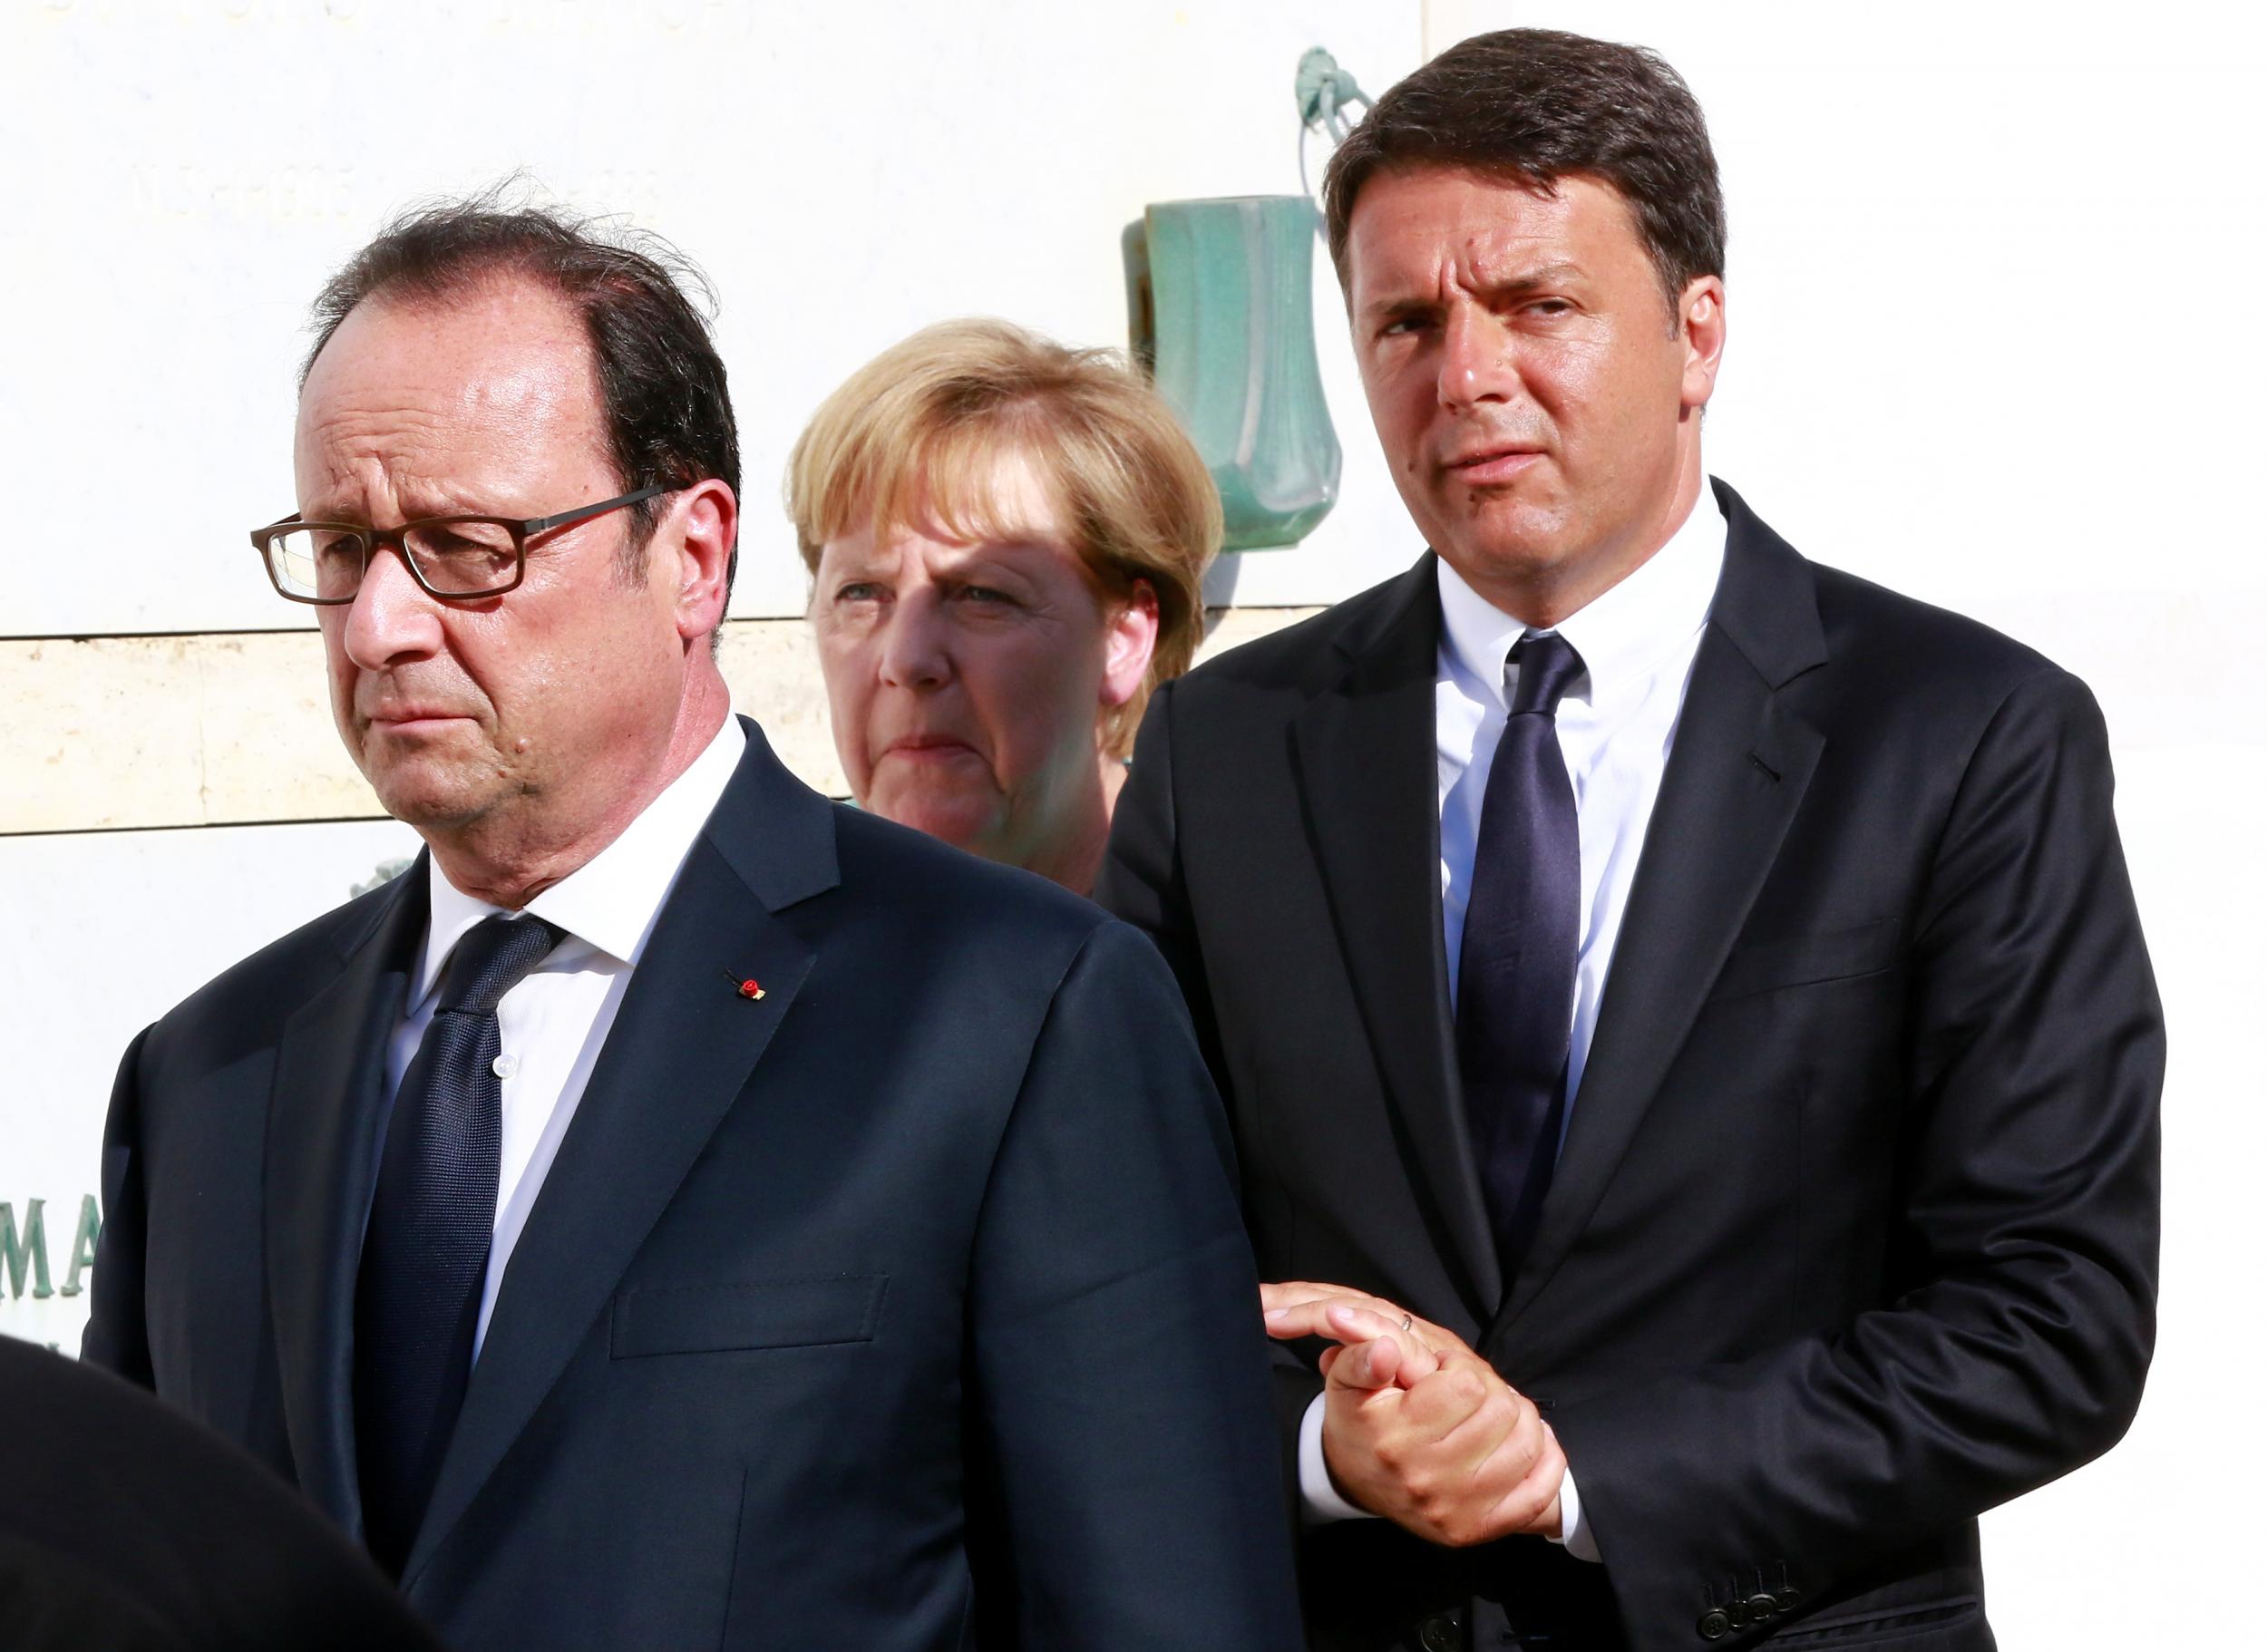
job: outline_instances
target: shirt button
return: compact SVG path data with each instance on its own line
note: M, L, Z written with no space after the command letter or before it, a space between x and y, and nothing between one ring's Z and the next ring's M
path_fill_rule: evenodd
M519 1068L519 1061L516 1055L509 1054L501 1054L491 1062L491 1071L499 1079L509 1079L514 1076Z

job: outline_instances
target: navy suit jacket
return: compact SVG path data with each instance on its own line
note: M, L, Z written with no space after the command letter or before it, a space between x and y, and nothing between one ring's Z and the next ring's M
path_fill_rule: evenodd
M1155 937L1178 968L1231 1112L1261 1274L1370 1289L1459 1333L1547 1413L1570 1461L1602 1567L1525 1537L1451 1552L1377 1520L1318 1527L1305 1535L1303 1577L1315 1645L1339 1652L1498 1647L1682 1648L1756 1642L1956 1652L1989 1647L1974 1516L2107 1448L2136 1406L2154 1336L2162 1021L2113 820L2106 731L2084 685L2032 652L1973 623L1805 560L1719 483L1728 542L1539 1231L1511 1278L1498 1265L1463 1115L1441 929L1435 683L1440 622L1433 559L1300 627L1231 651L1156 696L1117 812L1102 898ZM1318 1386L1311 1350L1281 1352L1278 1377L1284 1451Z
M1143 937L1054 887L824 800L792 779L751 724L746 754L681 871L508 1268L432 1503L402 1578L409 1599L456 1647L1287 1647L1299 1637L1284 1506L1273 1463L1264 1347L1224 1120L1171 976ZM88 1358L141 1382L268 1462L352 1533L360 1528L351 1397L354 1286L376 1156L383 1060L425 923L423 865L240 963L143 1033L124 1058L111 1109Z

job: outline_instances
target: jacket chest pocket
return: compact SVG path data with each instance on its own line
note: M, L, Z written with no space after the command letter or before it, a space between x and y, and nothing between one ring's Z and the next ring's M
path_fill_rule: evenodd
M1742 944L1732 952L1708 996L1711 1004L1790 987L1848 979L1877 973L1892 967L1897 958L1901 927L1897 918L1886 918L1856 926L1814 934L1764 939Z
M862 1343L874 1338L888 1282L885 1275L842 1275L777 1278L696 1286L633 1288L617 1294L611 1305L609 1354L615 1359Z

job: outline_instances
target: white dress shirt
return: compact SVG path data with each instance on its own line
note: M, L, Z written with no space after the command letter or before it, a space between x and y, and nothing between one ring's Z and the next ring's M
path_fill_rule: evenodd
M1559 703L1555 726L1575 798L1581 868L1577 972L1571 1015L1565 1117L1571 1117L1630 888L1724 559L1727 527L1712 492L1704 488L1699 500L1666 544L1629 576L1556 627L1585 666ZM1436 668L1436 752L1444 929L1452 1003L1457 986L1462 940L1486 782L1508 717L1508 656L1527 627L1483 598L1445 561L1435 561L1443 626ZM1367 1517L1331 1485L1322 1449L1323 1399L1318 1395L1302 1420L1299 1479L1309 1521ZM1562 1542L1581 1559L1600 1558L1582 1519L1571 1466L1562 1484Z
M507 1265L618 1011L622 997L685 860L735 772L746 741L737 719L729 714L704 750L618 836L584 866L535 897L524 909L565 930L565 938L497 1004L501 1051L494 1065L501 1082L501 1136L498 1200L474 1344L477 1360ZM456 943L474 926L502 909L461 892L428 860L429 926L405 1012L389 1044L386 1076L387 1112L435 1010L443 969Z

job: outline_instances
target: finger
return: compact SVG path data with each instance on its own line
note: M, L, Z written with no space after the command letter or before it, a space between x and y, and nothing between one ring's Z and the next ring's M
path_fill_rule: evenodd
M1427 1350L1414 1348L1404 1350L1394 1377L1395 1385L1404 1387L1429 1375L1438 1368L1439 1360ZM1323 1349L1318 1362L1318 1372L1327 1379L1335 1363L1350 1352L1348 1345L1333 1344Z
M1367 1292L1326 1282L1291 1281L1260 1284L1263 1312L1276 1308L1302 1307L1317 1303L1346 1302L1360 1305L1397 1321L1406 1312L1399 1305Z
M1518 1424L1523 1401L1485 1364L1471 1356L1453 1356L1424 1380L1404 1384L1411 1390L1406 1415L1411 1427L1445 1443L1460 1432L1478 1424L1480 1432L1461 1443L1460 1448L1473 1463L1484 1460Z
M1311 1281L1263 1282L1260 1287L1264 1317L1271 1322L1293 1309L1341 1303L1361 1306L1400 1326L1403 1341L1412 1341L1437 1354L1450 1351L1473 1352L1459 1336L1445 1327L1415 1315L1386 1299L1339 1285Z
M1516 1425L1505 1434L1478 1471L1478 1478L1491 1489L1492 1495L1509 1496L1530 1485L1542 1485L1549 1462L1556 1461L1558 1472L1563 1472L1564 1461L1547 1426L1530 1407L1523 1409ZM1552 1481L1550 1489L1555 1492L1556 1482Z
M1268 1336L1278 1340L1294 1340L1309 1336L1334 1336L1324 1317L1328 1308L1323 1302L1310 1302L1291 1306L1279 1306L1263 1310L1263 1326Z
M1364 1296L1349 1288L1331 1284L1308 1281L1285 1281L1281 1282L1262 1282L1260 1287L1263 1310L1281 1307L1292 1307L1327 1298Z
M1284 1341L1311 1336L1346 1343L1370 1340L1389 1332L1413 1342L1399 1312L1383 1313L1365 1305L1377 1299L1332 1297L1265 1310L1262 1321L1270 1336Z
M1375 1298L1367 1298L1357 1301L1340 1301L1317 1305L1328 1329L1325 1334L1342 1341L1368 1340L1389 1335L1398 1337L1404 1348L1415 1345L1412 1317Z
M1405 1349L1394 1379L1398 1386L1407 1388L1441 1369L1442 1360L1438 1354L1417 1342L1413 1336L1406 1339L1413 1345Z
M1327 1386L1375 1392L1394 1385L1396 1374L1403 1363L1404 1352L1390 1336L1348 1345L1326 1375Z
M1524 1472L1497 1501L1488 1515L1490 1525L1507 1533L1517 1531L1560 1535L1559 1500L1567 1467L1565 1456L1548 1425L1541 1425L1541 1436ZM1522 1448L1508 1441L1500 1453L1516 1460Z
M1399 1459L1404 1480L1436 1488L1431 1517L1449 1542L1460 1546L1534 1531L1556 1492L1556 1482L1544 1481L1548 1467L1536 1467L1544 1443L1540 1430L1525 1424L1532 1407L1518 1407L1514 1392L1505 1387L1491 1396L1479 1412L1446 1438L1405 1450ZM1399 1394L1395 1424L1407 1424L1408 1394Z
M1390 1304L1367 1297L1359 1303L1343 1302L1321 1305L1327 1327L1323 1334L1344 1341L1392 1339L1401 1353L1393 1380L1405 1388L1440 1369L1441 1356L1413 1330L1413 1317L1396 1312Z
M1326 1312L1330 1307L1344 1305L1362 1307L1399 1326L1406 1318L1415 1325L1415 1317L1385 1299L1337 1288L1299 1286L1273 1288L1262 1286L1263 1319L1271 1322L1282 1317Z

